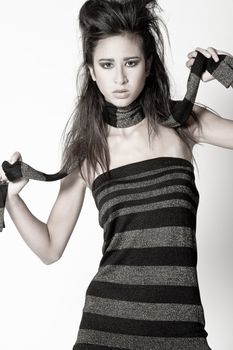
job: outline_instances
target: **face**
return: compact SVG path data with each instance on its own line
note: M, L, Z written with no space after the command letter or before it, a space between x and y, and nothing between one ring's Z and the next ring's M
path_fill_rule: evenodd
M140 94L144 87L146 78L149 74L151 61L150 63L149 59L146 63L142 48L140 37L124 34L126 35L118 35L99 40L93 55L93 67L89 67L92 79L95 81L99 89L104 96L105 100L113 104L118 107L123 107L128 105L136 99ZM117 91L124 91L122 92L115 92Z

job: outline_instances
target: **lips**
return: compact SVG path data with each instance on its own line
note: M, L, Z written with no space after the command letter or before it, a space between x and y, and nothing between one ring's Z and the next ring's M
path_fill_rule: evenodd
M127 90L117 90L113 92L114 97L118 99L125 99L129 97L130 95L129 91Z

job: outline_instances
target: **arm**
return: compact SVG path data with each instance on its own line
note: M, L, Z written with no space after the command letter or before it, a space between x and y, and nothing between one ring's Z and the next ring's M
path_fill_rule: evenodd
M192 135L201 143L206 143L225 148L233 149L233 120L228 119L224 118L205 108L201 106L194 104L193 110L197 115L200 122L200 128L194 121L191 117L189 121L188 127Z
M49 216L47 223L42 222L35 217L29 210L24 202L19 195L8 195L6 201L6 208L16 227L25 242L34 253L46 264L50 264L56 261L61 257L71 235L80 213L84 198L86 188L86 184L78 172L76 170L61 180L59 193Z
M198 143L206 143L226 148L233 149L233 120L227 119L219 116L205 107L200 106L193 104L193 110L196 114L200 123L200 128L197 124L191 117L188 119L187 126L191 133L197 140ZM228 87L230 83L233 88L233 72L232 59L230 61L223 67L225 68L220 71L217 69L213 72L214 76L207 71L203 72L201 79L205 82L212 81L216 76L218 79L221 77L220 81L224 86ZM189 59L186 63L186 66L191 69L198 51L208 58L213 57L211 58L216 62L220 61L219 60L218 54L223 54L232 58L232 55L226 52L209 47L207 50L198 47L187 55Z

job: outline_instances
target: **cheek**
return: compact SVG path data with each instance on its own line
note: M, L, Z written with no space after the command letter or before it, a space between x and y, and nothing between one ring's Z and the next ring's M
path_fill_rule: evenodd
M99 69L97 69L96 72L96 81L98 84L99 85L105 87L103 86L108 86L111 79L110 74L107 70Z
M99 89L104 95L110 91L111 89L111 83L110 85L111 80L109 76L110 75L105 74L101 72L101 74L100 75L96 74L96 83Z
M145 84L146 77L146 73L145 70L142 69L136 72L132 72L131 77L132 81L134 81L134 84L138 85L136 86L141 86Z

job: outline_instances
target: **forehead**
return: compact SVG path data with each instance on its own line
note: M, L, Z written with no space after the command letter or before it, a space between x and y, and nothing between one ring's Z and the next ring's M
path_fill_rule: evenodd
M134 34L130 34L126 34L116 35L107 37L103 39L100 39L97 43L97 45L94 51L94 55L97 59L102 57L99 56L107 55L111 55L109 57L114 55L117 56L136 55L140 55L143 53L142 50L142 41L140 37Z

